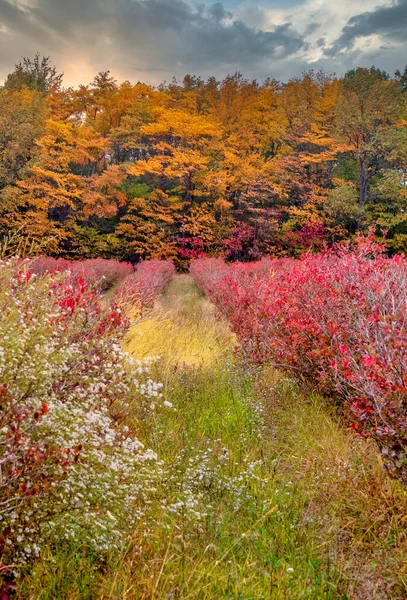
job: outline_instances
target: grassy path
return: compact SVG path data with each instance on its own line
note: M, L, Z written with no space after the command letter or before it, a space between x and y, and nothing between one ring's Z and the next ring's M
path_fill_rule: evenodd
M220 598L262 599L299 598L366 598L406 597L406 582L396 569L402 568L403 532L398 491L389 484L368 444L352 440L312 395L304 399L293 384L271 372L258 374L254 381L234 365L232 351L236 341L226 324L215 319L213 306L201 295L188 276L176 276L152 316L132 329L127 349L139 358L159 354L156 377L165 383L165 397L175 408L145 422L145 443L151 445L171 468L179 471L179 483L173 489L173 500L166 486L162 493L168 506L182 497L187 505L171 514L160 508L139 557L132 550L122 564L123 571L110 588L105 584L105 597L209 599Z
M405 513L406 499L398 487L387 480L369 443L353 440L315 396L302 394L293 383L271 371L262 371L251 377L239 369L233 361L234 337L226 324L215 319L213 306L203 297L187 275L177 275L151 315L132 328L125 344L134 357L161 356L153 370L153 378L163 382L166 405L146 406L135 412L135 425L143 443L157 452L166 474L151 503L148 517L134 534L126 552L118 559L113 556L103 565L89 563L89 557L67 556L63 570L54 577L53 592L38 594L35 598L166 599L211 600L227 598L250 600L271 599L362 599L407 598ZM36 577L50 577L39 571Z

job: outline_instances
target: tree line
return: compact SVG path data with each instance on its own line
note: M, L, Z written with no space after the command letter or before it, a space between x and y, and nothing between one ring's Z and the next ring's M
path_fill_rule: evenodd
M371 230L384 239L390 254L407 252L407 70L390 75L374 67L353 69L340 78L329 73L309 71L284 83L271 78L260 84L237 73L219 81L213 77L206 80L191 75L154 87L141 83L117 82L108 71L99 73L91 84L64 89L62 77L48 59L37 56L17 64L0 89L0 237L17 231L31 241L33 252L75 259L99 256L135 262L151 258L172 258L180 264L203 254L222 255L231 260L255 260L264 255L293 256L352 238L356 233Z

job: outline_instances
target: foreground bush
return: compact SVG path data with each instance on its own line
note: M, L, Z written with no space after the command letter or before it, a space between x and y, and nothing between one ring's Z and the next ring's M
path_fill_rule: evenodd
M271 270L263 275L259 271L259 265L227 266L201 259L192 264L191 273L230 322L241 343L240 352L245 359L255 363L270 363L316 385L326 393L342 399L346 413L352 418L352 428L362 435L372 436L380 447L385 465L391 474L407 485L407 260L400 257L388 259L381 256L379 247L373 245L367 240L360 240L356 251L343 250L307 257L299 261L270 261Z
M120 341L126 328L126 320L116 306L105 307L83 279L64 274L38 276L31 273L28 263L0 263L0 460L1 470L0 493L0 552L2 565L17 565L40 553L45 540L82 541L99 551L118 547L142 512L143 501L153 489L159 470L154 453L146 449L129 430L118 425L117 414L123 415L131 401L141 395L160 397L160 386L149 379L148 364L135 363L120 350Z
M82 261L71 261L61 258L41 257L30 260L30 270L34 273L40 275L47 273L70 271L73 275L82 277L90 286L101 291L105 291L118 284L121 280L130 275L134 272L134 268L130 263L122 262L112 259L109 260L100 258L93 259L89 259Z

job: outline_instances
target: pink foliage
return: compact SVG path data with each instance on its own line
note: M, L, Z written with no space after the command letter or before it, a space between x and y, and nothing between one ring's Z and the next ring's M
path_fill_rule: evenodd
M171 261L153 260L141 262L137 265L134 273L124 278L116 293L116 297L121 303L130 305L138 305L141 303L142 307L151 307L156 299L163 291L173 276L175 271L174 265Z
M33 273L41 275L48 273L52 273L70 271L72 275L84 278L89 285L100 291L106 291L134 272L133 266L130 263L122 262L112 259L109 260L100 258L72 262L61 258L43 257L38 257L30 261L30 269Z
M95 286L101 291L105 291L116 285L122 280L130 275L134 272L133 266L129 263L111 259L96 258L75 262L73 266L73 274L83 276L90 285Z
M320 250L323 248L326 237L325 226L321 223L309 223L311 224L304 225L297 231L286 232L282 238L285 244L289 248L294 249L298 248L299 249Z
M324 393L343 400L345 411L352 421L351 427L361 435L374 437L381 449L385 465L392 475L407 484L407 259L398 256L391 259L382 256L381 248L368 239L360 238L355 249L343 248L295 260L267 260L251 264L227 266L220 261L206 259L195 261L191 267L192 275L230 322L241 343L240 353L245 360L256 363L270 363L316 385Z
M30 260L30 271L37 275L43 275L46 273L50 273L63 272L68 270L72 268L73 262L65 259L60 258L56 258L45 256L39 256Z

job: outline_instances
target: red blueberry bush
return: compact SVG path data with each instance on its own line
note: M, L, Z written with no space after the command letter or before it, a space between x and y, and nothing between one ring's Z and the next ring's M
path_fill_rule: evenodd
M140 262L136 267L135 272L123 279L116 293L116 297L122 306L131 308L138 307L140 303L144 307L151 307L156 299L163 291L173 276L175 271L172 261L156 260Z
M78 261L74 263L73 274L84 277L88 281L90 285L95 286L101 291L105 291L120 283L120 281L134 272L134 268L130 263L122 262L112 259L108 259L97 258L83 261Z
M105 291L118 284L121 280L130 275L134 272L134 268L130 263L122 262L112 259L107 260L101 258L89 259L82 261L70 261L65 259L48 257L38 257L30 261L30 270L34 273L40 275L47 273L70 271L73 275L81 277L91 286L101 291Z
M15 261L0 263L0 560L4 571L40 553L45 540L53 540L84 543L102 551L119 546L142 512L143 499L154 490L160 470L154 453L145 449L134 434L116 421L115 412L122 414L138 396L160 397L160 386L148 377L148 363L135 362L120 349L120 342L127 326L126 319L115 304L102 303L98 294L85 280L66 273L35 275L30 270L30 262Z
M353 419L351 427L361 434L373 437L380 447L385 465L391 474L407 484L407 260L401 257L387 258L381 254L381 248L369 240L360 238L355 249L344 248L306 257L301 260L267 260L260 263L227 266L220 262L206 259L195 261L191 267L191 274L230 322L241 342L240 353L245 359L255 363L270 363L315 385L324 392L343 400L345 412Z

